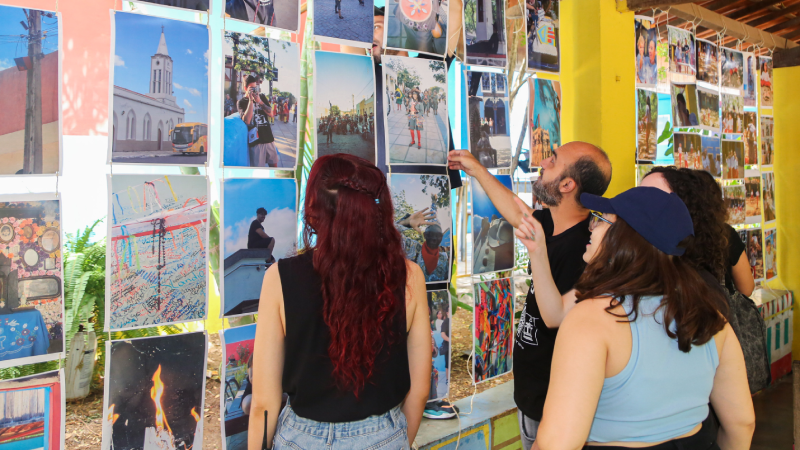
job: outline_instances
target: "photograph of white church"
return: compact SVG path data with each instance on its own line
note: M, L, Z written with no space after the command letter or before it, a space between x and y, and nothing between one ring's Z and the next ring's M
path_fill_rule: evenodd
M208 147L208 76L209 34L205 25L116 11L114 22L114 53L112 61L113 88L109 134L111 161L117 163L203 165L207 161Z

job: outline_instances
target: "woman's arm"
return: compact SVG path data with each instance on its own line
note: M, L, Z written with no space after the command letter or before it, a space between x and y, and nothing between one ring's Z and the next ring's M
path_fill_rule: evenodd
M408 432L409 444L413 443L420 425L423 411L429 395L432 365L431 342L431 334L425 281L420 267L416 264L407 261L408 280L407 285L407 313L412 312L412 316L407 341L407 348L409 363L411 386L402 408L408 424Z
M277 264L273 264L265 274L261 293L257 326L253 352L253 386L248 435L248 450L261 450L264 436L264 413L268 416L267 443L271 449L281 407L282 395L282 375L284 359L285 319L281 282Z
M739 292L749 297L753 292L755 285L751 269L746 253L743 251L737 263L732 268L732 276L734 285Z
M749 449L755 426L755 416L746 373L746 369L743 354L738 340L729 324L715 336L715 340L724 339L719 354L719 361L710 398L713 407L719 419L720 425L717 437L717 442L722 450L744 450ZM719 350L721 345L716 345Z

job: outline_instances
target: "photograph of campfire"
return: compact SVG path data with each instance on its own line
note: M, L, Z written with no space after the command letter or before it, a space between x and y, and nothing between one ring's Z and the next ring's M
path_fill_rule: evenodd
M202 447L202 420L207 350L207 336L205 332L191 333L106 342L106 353L109 357L106 367L105 399L103 421L102 450L188 450Z
M0 449L19 450L36 449L63 450L64 428L64 400L62 371L53 371L0 382Z

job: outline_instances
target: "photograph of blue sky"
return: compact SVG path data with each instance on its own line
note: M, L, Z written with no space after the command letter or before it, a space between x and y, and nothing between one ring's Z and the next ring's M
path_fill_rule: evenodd
M560 122L556 108L561 100L554 87L554 83L559 83L550 80L540 79L534 79L534 105L533 114L530 119L535 129L537 120L538 120L539 126L549 132L550 141L556 148L560 146Z
M315 56L315 78L316 88L314 97L316 117L320 118L326 115L326 111L332 105L337 106L343 111L349 111L362 100L367 99L374 94L374 74L371 57L339 53L316 51Z
M21 8L6 6L0 6L0 71L15 66L14 58L28 56L28 50L27 39L20 36L28 34L20 22L28 22ZM45 33L42 48L43 54L48 54L58 50L58 22L57 18L42 17L42 29Z
M472 184L473 210L473 236L479 235L481 224L481 218L486 218L490 220L493 214L499 218L503 217L491 201L479 182L473 180ZM495 175L495 178L509 190L513 191L512 181L510 175Z
M117 11L115 17L114 85L147 95L150 76L151 58L157 51L163 26L169 56L173 59L173 90L177 104L185 110L184 122L198 122L208 124L208 79L209 31L205 25Z
M249 340L253 340L255 337L255 324L251 325L241 326L225 329L224 332L225 345L236 343Z
M295 179L263 179L228 179L224 180L223 195L224 214L223 249L225 258L239 250L247 248L247 241L250 224L256 219L256 210L261 206L268 211L267 217L262 224L266 233L277 240L272 254L278 259L291 255L295 248L297 229L296 184Z

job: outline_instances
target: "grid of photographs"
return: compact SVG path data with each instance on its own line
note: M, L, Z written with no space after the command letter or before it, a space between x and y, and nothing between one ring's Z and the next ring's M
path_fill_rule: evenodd
M498 73L467 71L468 105L467 115L469 124L468 131L470 151L485 168L508 168L511 164L512 154L510 135L510 114L507 81L506 75ZM559 97L560 102L560 95L551 88L550 95Z
M510 372L512 368L512 355L514 332L514 296L512 279L506 278L474 284L473 335L474 354L473 363L474 384L486 381Z

